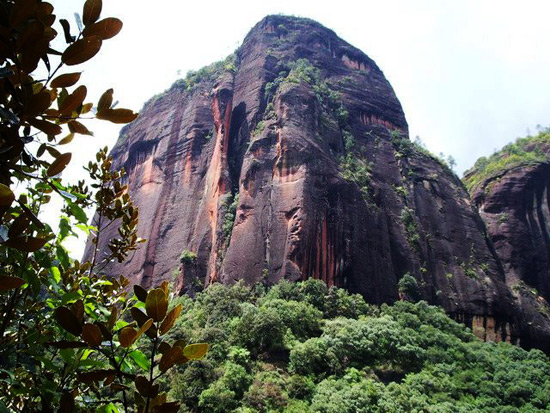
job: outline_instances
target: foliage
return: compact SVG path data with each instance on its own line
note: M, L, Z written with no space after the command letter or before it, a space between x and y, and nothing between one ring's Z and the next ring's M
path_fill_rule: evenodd
M1 38L0 57L1 61L0 78L0 153L1 184L9 186L13 179L21 180L44 169L49 177L59 175L71 160L70 152L61 153L58 148L72 141L75 134L89 135L93 134L78 120L92 114L92 103L85 103L87 89L85 85L78 86L81 72L57 73L64 67L78 65L87 61L96 55L104 41L115 36L122 29L122 21L111 17L100 20L101 0L90 0L85 3L82 21L78 20L78 35L72 36L69 21L60 20L67 46L63 51L54 50L51 43L58 33L52 26L56 20L53 5L40 1L6 0L0 9ZM95 108L97 118L117 123L128 123L138 116L129 109L113 109L113 90L109 89L102 96ZM43 80L33 73L38 69L46 74ZM69 134L62 139L57 139L68 129ZM54 158L51 162L46 156Z
M201 82L215 82L225 72L234 73L237 65L237 57L235 53L232 53L224 59L213 63L207 66L201 68L195 71L193 70L189 71L184 78L176 80L169 88L151 98L144 103L143 108L150 107L157 101L165 96L170 92L174 90L179 90L192 93ZM207 139L211 138L212 134L207 135Z
M71 142L76 134L93 135L80 120L86 115L117 123L128 123L137 117L131 110L113 108L113 89L106 91L95 106L85 102L87 87L79 85L80 72L57 74L62 68L86 62L98 52L103 41L117 35L123 23L115 18L100 19L102 4L100 0L86 0L81 18L77 14L78 35L72 36L69 21L60 20L67 47L62 51L53 50L51 43L57 33L52 27L55 22L53 5L39 0L7 0L0 7L0 54L2 61L0 72L0 255L2 263L0 270L0 410L27 411L80 410L123 411L176 411L178 403L168 402L155 381L174 365L201 358L207 350L206 344L190 345L176 341L171 346L163 336L171 329L181 310L181 306L169 307L168 284L148 291L136 286L136 297L127 297L128 281L117 274L103 274L112 260L121 262L143 241L137 237L138 212L121 181L124 171L114 171L105 147L86 167L91 183L64 184L59 176L71 160L71 152L60 153L59 148ZM72 260L62 243L70 236L77 236L78 231L89 236L92 247L88 262ZM63 200L57 232L37 217L54 195ZM118 237L103 240L104 230L112 225L118 226ZM95 206L96 213L91 226L85 210ZM99 254L99 244L107 246L108 252ZM65 128L70 134L58 141ZM45 78L36 77L34 71L41 71Z
M222 227L223 236L226 241L230 239L235 220L236 218L237 208L239 200L239 194L238 193L234 194L231 194L225 203L226 209L223 220Z
M180 255L180 262L186 264L193 264L197 259L197 255L195 252L185 249L184 249Z
M507 170L516 167L536 164L548 161L548 145L550 142L550 129L543 129L535 136L528 136L523 138L519 138L514 142L503 147L500 151L496 152L489 157L482 157L478 159L473 167L465 173L463 180L469 192L472 193L482 185L488 179L503 173Z
M396 158L407 158L415 154L425 156L435 161L448 172L453 173L453 169L456 163L452 155L446 156L442 153L438 156L429 151L420 137L418 136L412 141L406 137L398 130L391 130L390 135L392 140L392 144L395 150L395 154Z
M181 310L181 305L176 305L169 311L168 283L148 292L139 286L135 287L135 298L127 298L128 281L123 278L101 275L103 268L114 259L121 261L141 242L136 236L137 212L126 192L126 186L120 184L121 173L111 171L111 160L104 149L97 154L97 162L90 162L87 169L94 182L95 195L82 188L64 188L77 199L65 208L67 215L62 217L58 235L33 254L2 246L6 265L3 272L11 275L16 273L26 282L10 292L10 298L3 308L2 339L0 348L3 370L1 386L5 405L13 409L32 410L60 404L64 406L110 405L114 412L121 406L126 412L130 406L130 389L136 389L132 399L139 411L149 411L155 406L173 410L177 404L168 402L154 381L175 364L202 357L207 345L187 345L177 341L171 346L163 336L171 329ZM95 248L90 261L82 263L70 260L61 242L73 231L76 220L88 221L80 205L93 202L96 207L95 226L79 225L89 231ZM118 221L120 238L109 240L110 254L99 257L98 246L103 229ZM37 198L43 200L44 194L37 189L44 185L39 181L34 187L29 187L27 198L34 205ZM149 345L138 340L144 334L150 338ZM141 350L148 347L148 353Z
M194 299L183 298L182 316L170 333L171 337L194 341L208 339L212 348L204 359L192 365L177 366L170 374L170 394L190 411L221 412L357 412L462 411L546 411L550 386L550 359L538 350L527 351L505 343L483 343L461 324L451 320L442 310L422 302L413 303L404 301L378 308L365 303L361 297L312 279L294 283L283 281L267 290L261 285L246 288L241 282L233 286L212 285Z
M323 109L334 116L342 129L346 126L348 117L348 112L343 106L340 93L332 89L327 81L323 79L320 70L314 67L309 60L303 58L288 63L280 70L278 75L273 81L266 84L264 91L264 96L267 102L271 102L276 92L280 86L287 84L296 84L302 82L307 84L312 88L317 100Z
M192 90L198 83L205 81L212 81L219 77L224 71L234 72L236 65L236 54L231 54L223 60L214 63L204 67L196 71L189 71L184 79L177 82L177 86L183 88L188 91Z
M398 287L399 293L403 295L407 300L414 302L418 301L421 297L420 287L416 278L412 276L408 273L405 273L400 279L398 283Z
M412 247L417 248L419 244L420 237L416 221L415 216L414 210L410 208L405 206L402 210L401 215L401 220L405 228L406 236L407 234L407 239L409 243Z
M363 159L359 158L353 152L349 152L340 158L340 166L341 170L340 174L344 179L356 183L360 190L363 197L366 201L370 201L371 193L370 195L371 181L371 165Z

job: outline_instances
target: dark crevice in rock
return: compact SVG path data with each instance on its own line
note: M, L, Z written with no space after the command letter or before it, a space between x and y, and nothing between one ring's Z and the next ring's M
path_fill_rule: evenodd
M228 163L230 180L231 182L231 191L233 195L238 192L239 182L243 160L250 134L246 117L246 102L240 102L233 110L231 117L229 132Z

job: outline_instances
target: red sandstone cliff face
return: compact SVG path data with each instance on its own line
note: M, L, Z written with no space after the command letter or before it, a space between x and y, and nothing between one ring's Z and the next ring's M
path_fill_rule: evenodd
M481 180L473 192L472 197L474 203L487 226L488 234L502 263L507 284L513 292L515 300L525 309L522 325L529 330L529 336L538 341L548 342L545 336L550 315L548 304L550 297L550 201L549 195L550 179L550 133L544 131L535 137L522 139L519 145L526 161L519 160L500 169ZM492 156L501 159L510 156L505 149L501 152ZM474 168L466 175L466 179L479 172ZM533 346L538 343L525 343ZM524 156L536 154L536 157Z
M503 268L485 234L485 228L460 180L434 159L410 144L405 116L391 86L375 63L360 51L337 37L333 32L310 20L270 15L254 27L237 52L235 64L220 65L202 73L202 79L176 83L169 91L146 105L137 120L124 129L112 153L117 167L125 167L130 191L140 211L139 235L149 241L124 264L114 264L108 271L123 273L136 283L148 286L173 277L181 292L190 292L214 282L274 283L281 279L297 280L314 277L361 294L372 303L393 302L399 298L397 282L406 272L417 278L423 298L439 305L489 338L516 342L521 331L519 308L505 282ZM180 264L180 254L186 249L197 256Z

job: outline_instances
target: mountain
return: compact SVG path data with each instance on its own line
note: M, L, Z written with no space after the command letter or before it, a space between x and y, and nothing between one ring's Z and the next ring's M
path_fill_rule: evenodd
M322 25L307 19L283 16L267 16L254 27L233 56L191 74L145 104L138 119L123 129L112 152L115 167L125 167L129 190L140 210L139 234L149 241L123 264L114 263L107 271L126 275L132 282L148 286L173 278L178 292L191 294L215 282L230 284L242 279L249 284L260 282L270 286L282 279L297 281L315 277L363 296L368 302L378 304L413 297L442 306L452 317L468 325L482 338L550 349L550 323L534 304L524 305L506 283L505 266L494 247L477 210L473 208L465 186L446 165L409 140L406 118L394 91L375 62ZM109 228L100 246L117 232Z
M546 328L546 323L550 315L547 302L550 298L550 135L550 130L543 130L536 136L519 139L487 158L480 158L472 169L466 172L464 180L472 195L472 201L486 224L488 235L503 266L506 282L511 289L519 305L524 308L531 307L528 311L533 317L523 322L532 330L531 335L540 335Z

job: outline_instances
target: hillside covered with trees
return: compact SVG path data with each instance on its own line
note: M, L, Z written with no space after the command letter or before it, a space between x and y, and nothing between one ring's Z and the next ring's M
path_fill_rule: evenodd
M266 412L270 411L339 413L348 412L527 412L546 411L550 403L550 359L539 350L527 351L507 343L485 343L476 338L471 331L447 317L442 310L423 301L415 303L403 301L379 307L367 304L359 295L353 295L340 288L329 288L319 279L295 283L283 282L268 289L259 284L251 288L239 283L231 287L215 284L194 298L182 297L178 299L183 306L182 315L172 330L173 338L195 342L208 341L211 349L205 359L174 369L165 384L174 398L182 402L182 411L227 412Z

